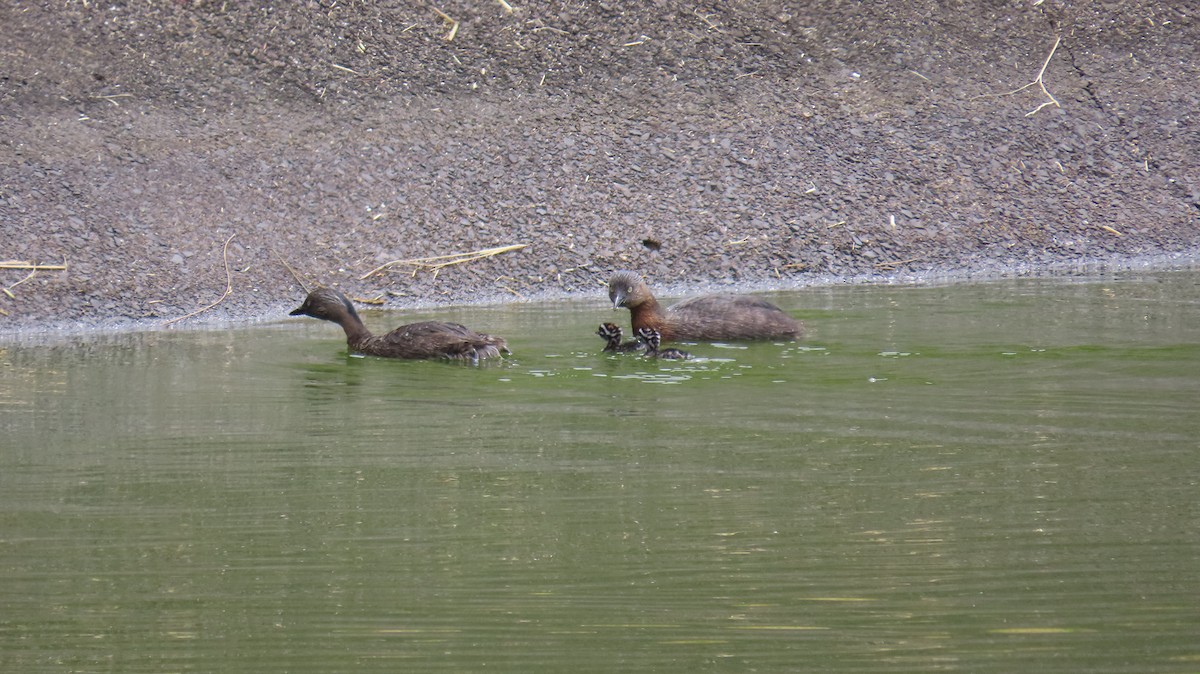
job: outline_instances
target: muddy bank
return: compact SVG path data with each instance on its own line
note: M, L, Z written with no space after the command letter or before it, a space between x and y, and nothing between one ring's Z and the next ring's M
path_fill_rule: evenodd
M635 8L599 3L445 3L438 13L421 3L375 3L368 7L313 2L263 8L204 1L167 3L10 3L0 8L0 229L3 260L66 265L66 270L0 269L0 332L66 325L224 321L266 315L300 301L304 285L333 284L384 307L595 294L612 268L635 268L667 290L728 284L784 289L829 282L1025 273L1075 266L1187 262L1200 250L1199 27L1190 10L1147 3L1024 3L910 3L900 10L859 3L747 3L734 7L666 1ZM524 246L464 261L434 256Z

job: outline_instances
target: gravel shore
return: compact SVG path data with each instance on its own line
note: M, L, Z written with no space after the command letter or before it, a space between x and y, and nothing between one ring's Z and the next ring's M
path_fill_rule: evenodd
M189 325L257 318L295 306L313 284L337 285L353 297L391 307L597 295L612 269L638 269L663 295L709 287L794 288L829 283L927 279L1192 264L1200 250L1200 22L1186 3L1025 2L807 3L535 3L301 2L267 5L213 1L28 3L0 5L0 256L0 332L25 333L70 326Z

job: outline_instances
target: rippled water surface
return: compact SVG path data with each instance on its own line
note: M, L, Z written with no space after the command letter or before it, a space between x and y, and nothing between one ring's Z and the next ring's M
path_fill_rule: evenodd
M0 348L0 672L337 671L729 671L1196 672L1200 657L1200 275L1180 273L1081 281L1022 281L951 287L839 287L771 297L811 326L808 339L794 344L688 345L697 358L680 364L600 355L596 323L625 317L596 302L364 314L375 329L432 316L507 335L516 355L503 364L478 367L348 357L337 326L304 318L233 331L121 334Z

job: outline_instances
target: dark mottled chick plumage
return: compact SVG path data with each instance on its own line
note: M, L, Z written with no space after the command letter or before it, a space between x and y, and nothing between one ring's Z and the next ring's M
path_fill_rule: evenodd
M691 354L676 348L661 349L661 336L659 332L651 328L641 328L638 332L639 337L645 345L644 357L675 360L685 360L691 358Z
M606 341L606 343L602 351L619 353L636 351L640 351L644 349L644 343L640 340L633 340L622 343L623 335L623 331L621 327L613 323L602 323L596 334Z
M701 296L684 300L665 309L658 303L647 285L639 275L630 271L618 271L612 275L608 284L609 296L614 308L625 307L631 311L631 322L635 333L644 327L657 330L664 341L691 340L724 340L795 339L803 334L803 324L788 315L772 303L752 296L721 294Z
M401 326L383 335L373 335L364 325L350 301L339 290L323 287L311 292L300 306L289 315L305 315L339 324L345 332L349 349L357 353L391 358L414 359L434 359L441 358L477 361L482 358L500 357L501 353L510 353L503 338L474 332L461 324L437 321L420 322Z

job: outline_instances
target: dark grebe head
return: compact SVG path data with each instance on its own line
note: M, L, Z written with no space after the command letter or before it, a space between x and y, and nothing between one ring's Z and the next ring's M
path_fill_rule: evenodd
M320 319L338 322L347 317L359 318L355 309L347 297L338 290L327 287L321 287L312 291L298 308L290 312L292 316L305 315Z

